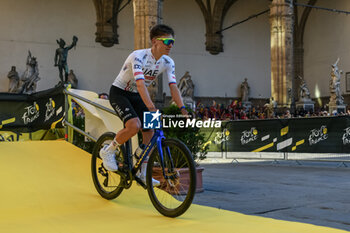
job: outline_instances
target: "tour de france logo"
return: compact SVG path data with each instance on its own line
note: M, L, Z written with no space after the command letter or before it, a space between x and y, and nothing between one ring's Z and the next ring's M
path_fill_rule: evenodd
M45 121L49 120L54 114L55 110L55 104L54 99L53 101L51 97L48 102L46 104L46 110L45 117Z
M250 142L255 141L258 137L258 130L254 127L253 127L249 130L243 131L241 137L241 144L244 145L249 143Z
M230 133L229 130L225 129L221 132L217 132L216 135L215 139L214 140L215 144L221 144L223 142L228 141L230 137L229 138Z
M31 105L25 108L26 111L25 112L22 117L23 121L25 125L32 122L39 117L39 105L35 102Z
M327 139L328 137L328 130L326 126L324 125L323 125L319 128L321 129L313 129L310 131L309 140L309 144L312 145L319 143L319 142Z
M349 144L350 144L350 127L347 128L343 130L346 132L343 134L342 139L344 145Z

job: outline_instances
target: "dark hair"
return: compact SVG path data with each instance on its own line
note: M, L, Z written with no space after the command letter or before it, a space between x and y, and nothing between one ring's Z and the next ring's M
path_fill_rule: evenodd
M150 32L150 39L152 40L153 38L161 36L170 34L171 35L174 37L174 30L170 27L166 25L162 24L158 24L153 27Z

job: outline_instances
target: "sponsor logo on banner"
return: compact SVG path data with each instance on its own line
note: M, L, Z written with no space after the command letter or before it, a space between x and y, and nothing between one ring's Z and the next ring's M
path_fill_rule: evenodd
M230 133L227 129L225 129L221 132L217 132L216 135L215 139L214 140L215 144L221 144L221 143L229 140L231 138L229 137Z
M45 117L45 121L49 120L54 114L55 112L55 102L51 99L53 98L49 98L49 100L46 104L46 110Z
M343 130L345 131L345 132L342 137L343 143L344 145L349 144L350 144L350 127L347 128Z
M22 118L25 125L30 123L32 122L39 117L39 105L35 102L34 101L33 105L29 106L25 108L26 112L23 114Z
M254 127L253 127L249 130L243 131L241 135L241 143L242 145L247 144L250 142L257 140L258 136L258 132L256 128Z
M309 132L311 132L309 136L309 144L312 145L319 143L319 142L327 139L328 137L328 130L326 126L324 125L323 125L319 128L321 129L313 129Z

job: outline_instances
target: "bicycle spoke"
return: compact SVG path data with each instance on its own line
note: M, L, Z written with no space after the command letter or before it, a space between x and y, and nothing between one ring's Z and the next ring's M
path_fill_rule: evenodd
M109 145L115 136L115 133L105 133L98 139L95 145L92 156L91 164L91 168L94 184L99 194L103 197L107 199L111 199L115 198L120 195L123 189L122 185L123 183L120 175L115 172L108 171L104 168L102 160L99 155L99 152L104 145ZM122 157L122 153L116 155L118 162Z
M148 176L148 183L152 183L150 179L159 179L160 183L160 187L154 187L152 186L148 189L152 202L159 212L167 216L174 217L180 215L188 208L192 201L195 189L195 177L193 160L187 148L182 144L175 140L165 140L163 144L163 159L164 169L158 165L160 164L160 156L157 152L152 154L148 164L149 168L147 172ZM165 177L163 176L163 172L165 173Z

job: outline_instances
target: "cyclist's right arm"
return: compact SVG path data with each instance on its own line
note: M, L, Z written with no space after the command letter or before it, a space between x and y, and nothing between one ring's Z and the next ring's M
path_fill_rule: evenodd
M134 52L131 56L131 62L133 75L136 81L136 85L138 93L139 93L141 98L145 104L147 108L151 111L155 111L156 109L151 99L147 88L145 84L145 80L142 68L143 66L143 60L141 56L137 53Z
M136 81L137 89L142 99L146 106L149 110L150 111L156 111L155 105L153 103L149 95L148 89L146 87L145 83L143 79L139 79Z

